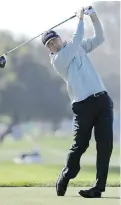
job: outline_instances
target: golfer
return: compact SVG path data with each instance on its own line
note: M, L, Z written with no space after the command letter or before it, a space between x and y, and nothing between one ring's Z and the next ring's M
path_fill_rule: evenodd
M100 22L98 18L96 13L92 7L87 8L83 9L77 14L78 19L77 22L77 27L74 33L72 38L69 43L63 43L61 38L55 31L51 30L48 31L43 34L42 39L43 44L46 46L50 53L51 63L58 74L63 78L67 85L67 90L71 101L73 114L74 114L74 139L73 144L69 151L66 163L64 167L61 172L56 184L56 190L58 196L64 196L66 192L68 184L70 180L76 177L80 170L80 159L83 154L89 146L89 142L91 138L92 129L94 126L95 140L96 140L97 158L96 166L97 170L96 177L96 181L92 188L85 190L80 190L79 193L81 196L89 198L100 198L102 194L105 190L108 172L109 164L113 146L113 130L112 126L113 122L113 102L108 94L106 89L100 77L90 61L87 54L95 49L99 46L104 42L103 30ZM88 39L84 39L84 14L89 15L92 21L94 28L94 36Z

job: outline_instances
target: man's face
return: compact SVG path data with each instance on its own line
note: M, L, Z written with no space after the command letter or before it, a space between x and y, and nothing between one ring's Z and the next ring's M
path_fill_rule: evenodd
M48 42L46 46L51 53L55 53L60 51L61 49L62 47L63 49L63 43L61 38L60 37L56 37L58 38L53 39Z

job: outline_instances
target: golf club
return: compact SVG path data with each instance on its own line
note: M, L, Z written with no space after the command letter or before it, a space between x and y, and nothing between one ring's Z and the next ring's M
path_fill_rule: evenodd
M26 41L14 48L8 51L2 55L1 54L0 61L0 67L3 68L4 68L6 63L6 58L4 57L16 50L30 42L39 37L44 33L42 33L34 37L29 40ZM53 29L66 22L76 17L76 14L63 21L49 29L49 30ZM91 9L92 7L93 6L89 6L88 9Z
M8 51L2 55L1 54L0 61L0 67L3 68L4 68L6 63L6 58L4 57L16 50L30 42L41 36L43 33L40 34L26 41L14 48ZM77 16L75 15L72 16L65 20L56 25L49 29L49 30L53 29L66 22L74 18L75 17Z

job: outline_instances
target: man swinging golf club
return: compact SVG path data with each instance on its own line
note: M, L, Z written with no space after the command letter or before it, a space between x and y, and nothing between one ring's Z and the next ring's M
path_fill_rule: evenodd
M56 184L56 190L58 196L64 196L70 179L72 179L76 177L80 170L80 159L83 154L89 146L89 142L91 138L92 127L94 127L95 138L96 142L97 156L96 168L97 168L96 178L96 182L91 189L84 190L80 190L79 194L84 197L91 198L99 198L105 190L108 173L109 163L113 147L113 130L112 126L113 122L113 102L108 94L106 89L101 79L88 58L87 53L91 52L96 48L103 43L104 39L102 26L96 14L96 13L92 7L87 8L83 9L77 14L78 19L76 31L74 33L72 38L69 43L63 43L59 35L55 31L51 30L48 31L43 34L42 39L43 44L47 47L50 53L51 63L58 74L63 78L66 83L69 96L71 100L73 113L74 113L74 140L73 144L68 153L67 160L65 165L61 172ZM95 33L93 37L84 40L84 14L89 15L92 21L94 28Z

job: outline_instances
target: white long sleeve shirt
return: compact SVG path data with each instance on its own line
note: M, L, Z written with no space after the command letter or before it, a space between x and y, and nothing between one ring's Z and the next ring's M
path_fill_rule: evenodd
M93 21L94 31L95 31L94 36L85 40L84 39L84 23L81 19L77 25L77 28L70 42L57 53L50 55L51 60L51 64L53 65L55 71L63 78L67 85L67 90L72 104L75 102L81 101L85 99L91 95L102 91L106 91L106 89L97 72L94 68L89 59L87 55L87 54L103 43L104 39L103 34L103 30L100 22L98 19L95 21Z

